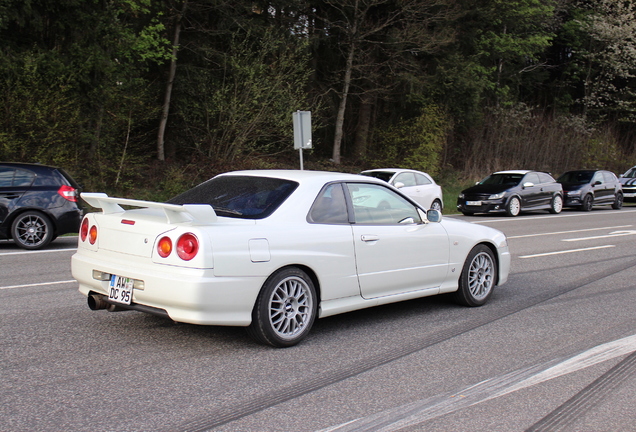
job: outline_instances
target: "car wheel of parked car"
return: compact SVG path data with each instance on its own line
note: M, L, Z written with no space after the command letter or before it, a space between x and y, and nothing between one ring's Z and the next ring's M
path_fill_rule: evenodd
M459 303L466 306L480 306L486 303L492 294L496 282L497 266L493 253L490 248L484 245L477 245L470 252L464 264L459 280L459 288L455 295L455 300Z
M622 208L623 204L623 195L622 193L618 193L617 195L616 193L615 201L612 205L612 208L617 210Z
M270 277L264 285L256 301L252 316L252 322L247 331L256 341L276 347L288 347L297 344L306 336L313 324L316 316L317 306L316 292L311 278L302 270L293 267L284 269Z
M47 246L53 240L53 227L52 223L48 217L42 213L35 211L28 211L19 215L13 222L11 230L13 240L19 247L30 250L37 249Z
M506 207L506 212L508 216L514 216L512 217L519 215L521 208L520 202L519 198L515 197L512 197L509 201Z
M555 195L552 199L550 209L550 213L555 214L557 214L561 212L563 208L563 200L561 196L559 195Z
M593 197L589 194L584 197L584 198L581 205L581 210L586 211L591 211L593 207Z
M431 204L430 209L433 210L437 210L441 212L442 212L442 205L440 201L436 199Z

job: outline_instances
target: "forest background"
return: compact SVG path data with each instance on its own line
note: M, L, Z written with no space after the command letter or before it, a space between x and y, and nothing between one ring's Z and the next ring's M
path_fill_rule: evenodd
M313 150L304 152L305 169L357 172L363 169L393 166L427 171L443 184L469 182L498 169L538 169L558 174L573 168L602 168L621 173L636 163L636 0L185 0L0 0L0 160L53 164L67 169L87 190L137 198L164 200L220 172L236 169L299 168L298 153L293 147L292 113L298 110L312 111Z

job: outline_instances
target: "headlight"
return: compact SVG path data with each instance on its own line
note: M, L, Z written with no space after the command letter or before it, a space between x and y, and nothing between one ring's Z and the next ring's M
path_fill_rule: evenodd
M572 196L576 196L581 194L581 190L572 190L574 191L569 191L568 190L567 195Z
M505 196L505 192L500 192L502 193L494 194L490 195L488 199L492 200L496 199L500 199L504 197Z
M460 193L458 197L459 199L463 199L464 198L464 194L462 193Z

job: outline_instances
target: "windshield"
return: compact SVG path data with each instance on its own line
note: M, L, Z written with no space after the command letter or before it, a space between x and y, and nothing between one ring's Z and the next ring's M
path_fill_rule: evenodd
M628 178L636 178L636 167L634 167L630 169L623 175L623 177Z
M518 173L497 173L489 176L482 180L479 184L484 185L504 185L513 186L518 185L524 176L524 174Z
M276 178L249 176L230 176L215 177L167 201L172 204L210 204L219 216L249 219L263 219L273 213L298 186L297 182Z
M578 171L573 171L571 172L567 172L561 175L557 180L557 182L562 183L568 183L583 184L588 183L591 181L595 171L586 171L582 172Z

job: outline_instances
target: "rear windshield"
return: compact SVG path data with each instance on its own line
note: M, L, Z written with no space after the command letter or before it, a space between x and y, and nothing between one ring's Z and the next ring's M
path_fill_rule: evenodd
M295 182L277 178L246 176L220 176L211 179L167 201L172 204L210 204L219 216L249 219L262 219L272 214L299 185Z
M381 171L372 171L370 172L362 172L361 175L377 178L382 180L388 183L394 174L393 172Z

